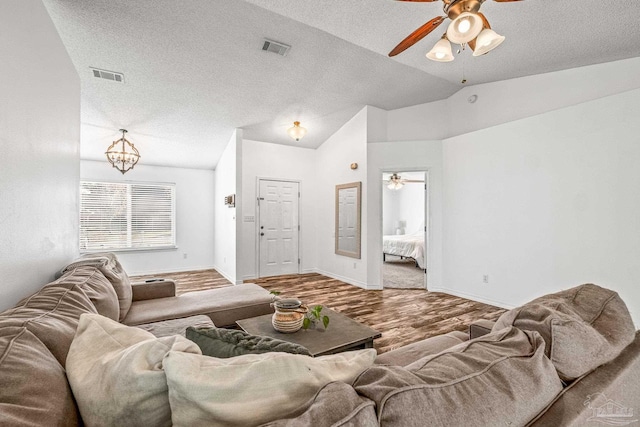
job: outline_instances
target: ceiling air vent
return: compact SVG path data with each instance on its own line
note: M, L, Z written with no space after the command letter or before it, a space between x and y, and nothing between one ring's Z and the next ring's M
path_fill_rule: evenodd
M263 50L268 52L272 52L285 57L287 53L291 46L282 43L267 39L264 39L264 43L262 49Z
M114 72L90 67L93 73L94 77L104 79L110 80L115 82L124 83L124 75L121 73Z

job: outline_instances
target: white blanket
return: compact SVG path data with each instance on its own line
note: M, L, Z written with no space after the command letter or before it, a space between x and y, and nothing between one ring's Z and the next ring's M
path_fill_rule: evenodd
M417 262L419 267L425 269L425 254L424 231L412 234L404 235L387 235L383 236L383 253L393 255L413 258Z

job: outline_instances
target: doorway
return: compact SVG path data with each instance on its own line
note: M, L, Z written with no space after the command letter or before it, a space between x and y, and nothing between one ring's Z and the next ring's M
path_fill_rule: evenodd
M299 256L299 200L300 196L299 187L299 182L264 179L258 179L258 186L258 270L258 277L265 277L292 274L298 274L300 261Z
M427 203L428 199L428 173L424 171L394 171L382 173L383 186L382 195L382 227L383 245L382 282L383 288L418 289L427 289L427 283L428 215Z

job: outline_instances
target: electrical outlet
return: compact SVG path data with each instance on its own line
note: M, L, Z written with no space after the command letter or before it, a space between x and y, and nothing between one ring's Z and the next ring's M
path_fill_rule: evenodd
M353 268L356 269L357 268L357 264L355 261L353 264Z
M183 253L183 259L187 259L188 256L187 253Z
M489 282L489 275L485 274L484 276L483 274L483 283L488 284Z

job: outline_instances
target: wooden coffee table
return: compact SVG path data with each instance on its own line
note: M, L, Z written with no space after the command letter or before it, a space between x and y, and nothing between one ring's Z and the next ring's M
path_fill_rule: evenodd
M323 306L322 314L328 316L330 320L329 327L325 330L320 321L316 323L315 328L311 326L307 331L302 329L294 333L282 333L275 330L271 324L272 315L270 314L236 321L239 327L246 332L253 335L267 336L302 345L308 349L313 357L332 354L355 349L373 348L373 339L381 337L381 333L342 314ZM316 305L309 305L310 308Z

